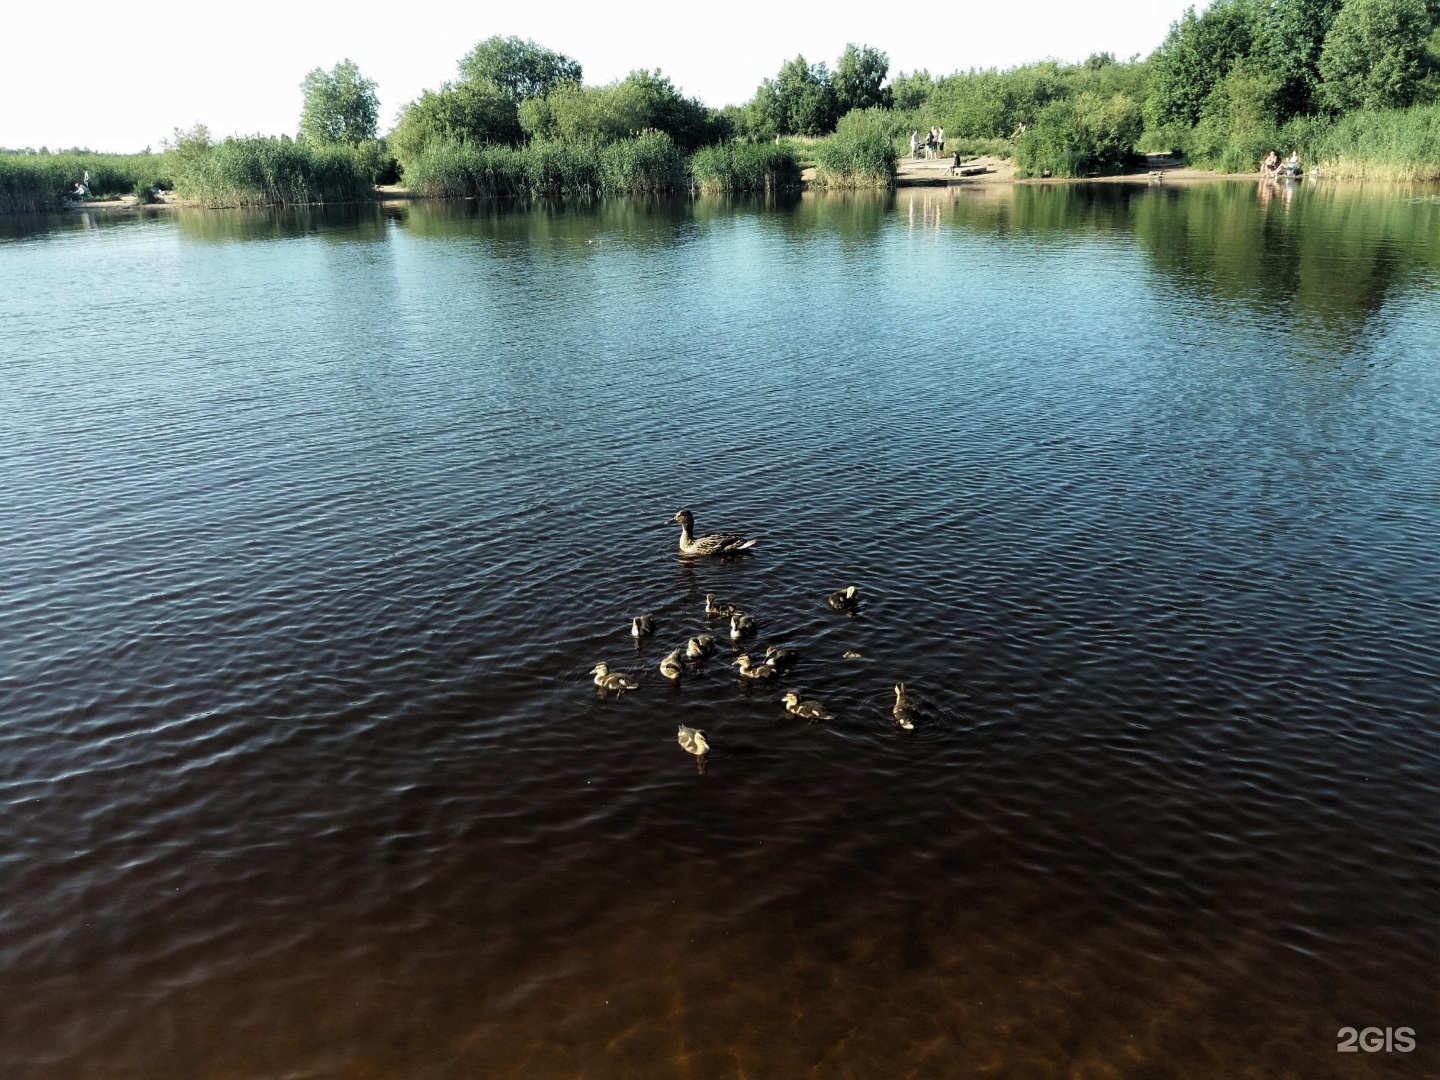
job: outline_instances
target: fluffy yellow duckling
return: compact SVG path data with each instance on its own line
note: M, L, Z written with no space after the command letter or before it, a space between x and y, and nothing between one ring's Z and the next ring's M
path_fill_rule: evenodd
M714 593L707 593L705 610L707 617L716 618L729 618L736 614L744 614L743 609L736 605L728 603L718 602Z
M662 659L659 666L663 676L673 681L681 677L683 670L681 658L682 648L676 648Z
M771 645L766 647L766 656L765 663L781 674L787 673L791 670L798 659L798 653L794 650Z
M739 668L739 673L742 677L750 679L761 679L773 677L776 673L773 668L763 663L756 664L748 654L741 654L731 665Z
M681 532L679 546L680 552L685 555L723 556L737 554L753 547L757 541L737 534L719 533L696 537L692 535L694 524L693 514L687 509L681 509L671 520L681 525Z
M606 662L601 662L594 667L591 673L594 677L593 682L602 692L614 691L618 694L638 688L638 683L628 675L619 672L611 673Z
M656 617L652 614L645 614L632 619L631 635L638 640L653 633L656 625Z
M853 610L858 602L858 586L851 585L842 590L831 593L827 598L827 602L832 609L839 610Z
M906 730L914 730L914 711L908 700L903 681L895 684L895 703L892 709L892 714L896 723Z
M811 700L800 700L796 692L787 692L782 699L788 714L805 719L811 723L834 718L818 702Z
M741 637L754 634L756 629L755 621L750 615L739 613L731 616L730 625L730 636L733 641L739 640Z
M698 757L705 755L710 748L703 730L680 724L678 728L678 744L688 752Z
M715 648L715 636L710 634L701 634L689 639L686 648L686 657L692 660L697 660L712 653Z

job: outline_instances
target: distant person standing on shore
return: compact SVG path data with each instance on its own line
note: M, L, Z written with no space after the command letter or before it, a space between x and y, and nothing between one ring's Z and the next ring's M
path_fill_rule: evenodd
M937 153L942 157L945 152L945 135L943 126L937 129Z
M919 148L918 129L913 129L910 139L910 151L912 160L917 159Z

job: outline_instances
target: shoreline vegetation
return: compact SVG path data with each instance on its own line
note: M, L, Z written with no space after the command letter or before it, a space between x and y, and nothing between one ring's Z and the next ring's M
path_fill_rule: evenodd
M1100 52L1077 64L1046 61L1004 70L891 73L885 52L850 44L833 68L796 56L742 105L715 109L685 95L660 70L640 70L605 86L586 85L580 62L527 40L497 37L480 42L458 62L457 76L405 105L382 138L375 85L349 60L306 74L297 135L213 137L203 125L177 131L159 153L99 154L84 150L0 150L0 214L44 212L90 198L224 207L361 201L398 182L414 197L581 197L661 193L748 194L802 189L859 190L895 187L914 134L943 129L944 143L926 163L939 178L945 162L985 157L1007 161L1017 180L1106 177L1143 171L1146 153L1171 155L1189 167L1222 175L1254 174L1265 151L1295 152L1312 177L1405 182L1440 180L1440 0L1215 0L1201 12L1187 10L1151 55L1121 60ZM88 170L89 191L75 191Z

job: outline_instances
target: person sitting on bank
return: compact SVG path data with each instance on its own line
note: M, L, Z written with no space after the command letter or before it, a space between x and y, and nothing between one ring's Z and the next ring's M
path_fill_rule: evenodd
M1279 158L1277 153L1272 149L1267 153L1262 161L1262 169L1272 175L1279 167Z

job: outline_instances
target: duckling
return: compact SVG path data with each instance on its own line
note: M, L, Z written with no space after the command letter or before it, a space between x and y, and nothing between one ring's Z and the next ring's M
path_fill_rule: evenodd
M684 749L697 757L707 754L710 748L703 730L680 724L678 728L678 743Z
M676 648L663 658L659 666L662 675L673 681L680 678L683 671L681 658L682 648Z
M733 641L739 640L742 636L753 635L756 629L755 620L750 616L742 612L731 616L730 627L730 636Z
M763 663L756 665L748 654L741 654L731 665L739 668L739 673L743 678L756 679L770 678L776 674L775 669Z
M729 618L736 614L744 614L743 609L736 605L716 602L716 594L707 592L705 610L707 617L716 618Z
M895 686L896 701L892 709L892 714L897 724L907 730L914 730L914 710L907 698L904 682L898 682Z
M862 658L862 654L858 651L854 650L847 650L842 653L842 659L857 659Z
M631 634L637 640L644 636L652 635L656 625L656 617L652 614L645 614L632 619Z
M788 714L806 719L812 723L822 720L830 720L834 717L823 708L818 702L811 700L800 700L797 694L792 691L785 694L782 699Z
M831 593L826 600L832 609L843 611L854 609L858 602L858 586L851 585L842 590Z
M724 556L737 554L753 547L757 541L737 534L719 533L697 537L691 536L694 525L693 514L687 509L680 509L671 520L681 525L679 548L682 555Z
M686 658L693 660L697 660L712 653L715 648L715 636L710 634L701 634L689 639L685 649Z
M594 684L603 692L612 691L619 693L638 688L638 683L629 676L623 673L611 673L606 662L600 662L592 670Z
M781 674L787 673L793 668L799 657L796 650L777 647L769 644L766 648L766 656L765 663Z

